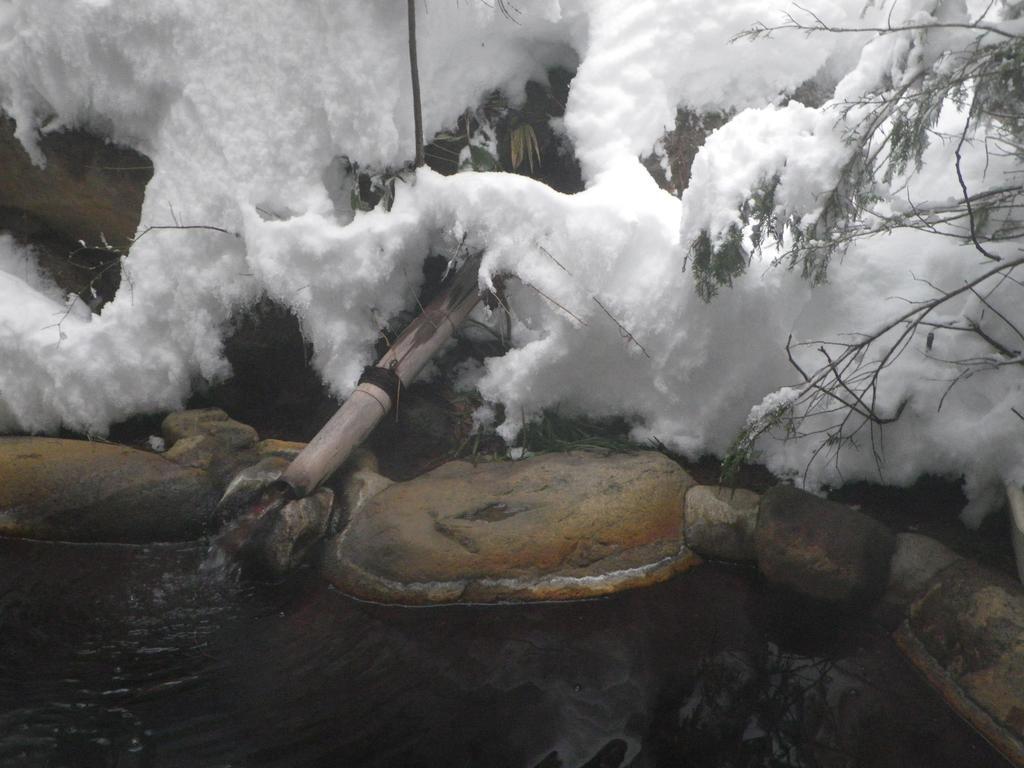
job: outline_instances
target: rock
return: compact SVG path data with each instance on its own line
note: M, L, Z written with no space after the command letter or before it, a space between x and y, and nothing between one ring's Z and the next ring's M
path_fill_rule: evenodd
M906 616L906 612L914 600L922 594L937 573L959 559L958 555L939 542L925 535L914 533L901 533L896 535L896 549L891 562L889 581L885 592L876 610L876 614L886 626L894 629Z
M294 460L305 447L307 443L269 439L258 442L252 452L259 459L270 457L284 458L288 464ZM361 447L354 450L341 469L341 474L359 469L365 469L375 473L379 471L379 464L374 452Z
M232 419L223 411L217 408L208 408L172 413L165 418L161 428L168 449L163 455L169 460L182 466L205 470L219 487L225 488L237 473L245 467L260 461L263 456L253 448L257 445L258 435L252 427Z
M279 457L291 461L296 457L307 444L300 442L296 442L273 439L266 439L258 442L254 447L255 452L262 457Z
M346 466L350 466L358 470L366 470L377 474L380 470L379 461L374 453L368 449L364 448L360 448L355 450L346 463Z
M286 502L280 511L266 511L281 503L260 498L264 491L279 479L289 465L290 459L270 454L255 464L243 467L229 483L218 506L221 517L235 521L227 526L221 540L226 551L237 553L249 566L274 577L282 576L299 565L313 545L329 533L336 533L345 520L333 510L335 493L331 487L322 487L305 498ZM335 484L343 488L347 505L352 509L359 507L392 482L369 469L376 466L375 456L367 450L357 450L342 469Z
M810 598L830 603L851 604L864 603L880 596L888 583L891 559L895 548L895 537L885 526L864 514L843 505L823 499L790 486L780 485L771 489L762 497L755 537L758 566L768 581Z
M693 481L678 465L656 451L604 456L591 453L546 454L518 462L494 462L476 466L464 461L451 462L419 478L387 487L354 512L347 528L327 546L323 566L325 576L343 591L372 600L411 604L583 598L660 581L699 562L683 541L682 500Z
M349 518L359 512L365 504L382 491L394 484L393 481L369 469L358 468L345 479L344 486L345 505Z
M244 511L246 507L256 500L266 487L279 479L289 463L285 458L270 456L255 464L246 467L236 474L225 490L218 505L219 512L224 518L229 519Z
M717 486L695 486L687 491L685 502L685 533L687 546L703 557L741 561L751 561L756 559L754 536L758 515L760 495L744 489L736 489Z
M228 450L221 442L211 435L193 435L176 440L173 446L162 454L165 459L185 467L191 467L199 469L208 469L212 463Z
M203 472L178 466L158 455L113 444L39 437L0 437L0 535L85 542L140 542L190 540L203 534L212 520L217 492Z
M253 537L246 543L242 554L249 564L274 577L280 577L295 569L305 559L311 548L323 538L328 528L332 511L334 492L328 488L320 488L309 496L286 503L277 514L267 516Z
M259 438L256 430L247 425L229 418L225 412L218 408L201 409L181 411L167 415L162 424L162 434L169 449L174 447L177 442L185 438L208 436L213 438L227 450L238 450L254 446Z
M234 457L235 470L225 482L225 489L218 506L221 514L225 519L230 519L242 512L258 497L267 486L279 479L299 451L306 444L274 440L263 440L253 449L241 452ZM353 509L355 505L360 505L393 481L376 474L377 462L374 454L365 449L357 449L338 472L337 479L331 479L330 486L343 489L346 509ZM192 438L186 438L181 441L186 442Z
M174 446L163 454L166 459L182 466L203 470L219 489L224 489L237 474L242 469L260 461L261 457L251 449L233 449L213 435L197 435L183 438L176 442Z
M946 567L933 580L927 591L912 605L909 618L896 633L897 644L959 714L976 728L1014 764L1024 765L1024 588L1012 578L982 568L972 561L960 560Z
M14 121L0 115L0 166L4 171L0 176L0 208L5 212L17 211L40 221L45 228L59 233L73 243L81 239L98 246L103 238L112 245L125 251L138 226L145 188L153 173L152 164L146 157L126 148L117 147L103 138L75 130L45 134L39 143L46 162L45 169L35 165L14 134Z

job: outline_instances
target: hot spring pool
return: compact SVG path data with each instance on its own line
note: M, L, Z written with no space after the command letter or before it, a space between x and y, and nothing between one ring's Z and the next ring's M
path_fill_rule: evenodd
M74 545L0 539L0 766L332 766L550 767L824 765L1001 767L1005 764L926 687L881 630L833 617L786 613L750 571L709 564L655 587L599 600L575 603L406 609L359 603L322 584L309 570L282 584L255 584L201 571L206 544L137 546Z

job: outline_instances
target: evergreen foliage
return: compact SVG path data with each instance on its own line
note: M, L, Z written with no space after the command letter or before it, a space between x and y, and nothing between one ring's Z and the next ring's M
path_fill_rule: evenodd
M801 218L776 203L779 175L763 179L738 208L742 227L734 224L716 237L705 229L689 246L697 292L707 302L745 270L753 254L768 246L775 250L774 264L797 270L814 284L827 280L829 265L856 241L908 228L971 245L985 269L959 287L941 289L922 278L937 293L933 299L911 303L911 308L870 333L854 333L847 339L787 343L788 358L803 380L792 396L751 416L723 463L724 476L755 456L755 444L761 436L818 438L819 446L812 456L827 456L837 463L841 447L870 447L882 475L881 427L900 418L907 400L883 414L879 405L879 382L919 332L928 334L926 355L936 327L975 335L989 350L989 354L936 361L954 370L938 408L956 383L981 373L1024 364L1021 350L1005 339L1024 339L1009 310L1024 299L1024 283L1012 274L1024 261L996 245L1024 237L1024 38L1010 22L1024 15L1024 4L1003 4L1001 23L986 20L992 5L970 23L933 21L868 30L832 27L810 11L777 27L755 26L737 37L755 40L784 29L833 34L864 32L902 36L902 60L857 98L834 99L822 107L834 112L848 154L835 183L824 195L815 214ZM954 148L955 172L963 195L958 199L920 205L909 198L909 183L922 168L924 153L936 141ZM1008 172L986 174L983 189L969 189L961 165L964 148L983 146L988 155L1010 159ZM967 294L979 300L982 313L949 318L940 311L951 300ZM793 353L799 347L815 349L824 361L818 369L803 368ZM939 131L939 113L952 107L960 117L962 129L954 133ZM996 296L982 285L997 280L1006 287Z
M984 244L1019 237L1024 233L1024 193L1018 173L983 191L964 190L964 198L956 203L893 213L880 211L877 205L887 198L881 190L903 176L920 170L923 154L933 141L985 141L994 151L1012 154L1024 171L1024 37L985 26L979 20L965 28L976 30L963 48L947 51L928 67L916 64L930 32L950 26L938 23L885 29L879 33L908 36L903 69L889 73L857 99L830 102L824 108L835 112L838 125L842 125L849 156L834 187L828 191L814 220L808 224L775 206L778 175L763 180L738 207L745 233L733 226L716 240L705 230L690 245L698 294L707 301L743 271L752 252L758 252L766 242L780 251L775 263L800 269L802 275L816 284L826 280L830 262L858 239L902 228L926 229L941 235L958 235L984 251ZM756 40L782 28L836 34L861 30L833 28L813 16L810 24L794 20L773 29L759 25L737 36ZM942 135L935 129L941 111L950 102L964 114L961 136Z

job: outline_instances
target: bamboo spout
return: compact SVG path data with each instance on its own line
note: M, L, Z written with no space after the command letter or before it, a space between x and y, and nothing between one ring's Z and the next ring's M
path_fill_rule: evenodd
M394 405L388 392L373 383L363 382L284 472L281 478L299 499L310 494L335 472L372 431ZM479 301L477 282L481 253L470 256L443 290L406 329L377 363L377 367L392 371L404 386L411 384L426 363L448 339Z

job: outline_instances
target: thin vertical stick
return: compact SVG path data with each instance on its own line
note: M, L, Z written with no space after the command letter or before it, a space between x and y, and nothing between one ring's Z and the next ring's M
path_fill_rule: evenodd
M408 0L408 5L409 49L412 85L415 140L415 168L424 165L424 153L422 120L420 90L417 55L415 13L415 0Z

